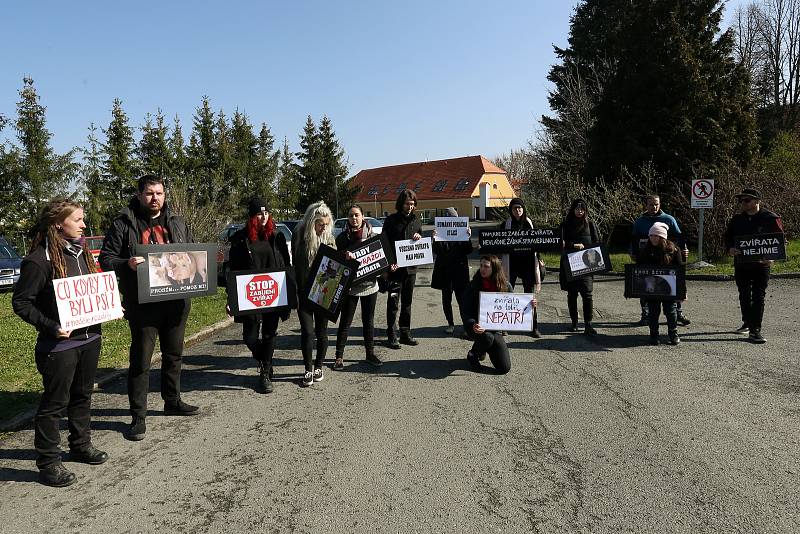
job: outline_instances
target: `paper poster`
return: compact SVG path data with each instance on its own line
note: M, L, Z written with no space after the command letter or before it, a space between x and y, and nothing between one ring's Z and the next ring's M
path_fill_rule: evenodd
M469 232L469 217L434 217L434 223L436 232L435 241L467 241L470 239Z
M404 267L415 266L434 263L432 244L432 239L430 237L417 240L395 241L395 250L398 267Z
M503 292L480 292L478 323L487 330L496 331L513 331L532 332L533 328L534 294L522 294Z
M61 328L68 331L78 328L82 328L112 320L122 318L123 314L115 272L102 272L72 277L56 279L52 281L54 289Z

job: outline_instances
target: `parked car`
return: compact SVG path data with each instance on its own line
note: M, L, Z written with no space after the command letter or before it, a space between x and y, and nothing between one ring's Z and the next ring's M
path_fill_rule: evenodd
M219 237L217 256L217 267L219 280L223 282L227 279L227 275L230 269L229 268L230 239L233 234L245 226L243 223L235 223L227 226L221 233ZM292 231L283 223L276 223L276 230L283 234L287 244L291 262L291 249Z
M104 236L89 236L84 239L86 239L86 243L93 257L98 270L101 271L100 265L98 260L100 251L102 247Z
M12 289L19 279L22 259L16 251L4 237L0 236L0 290Z
M301 221L298 219L294 220L287 220L279 221L280 224L284 224L293 234L294 232L296 227Z
M344 229L347 222L347 218L339 218L334 222L334 226L332 230L334 237L338 236ZM383 222L378 219L370 217L363 218L371 225L375 234L379 234L383 232L382 231Z

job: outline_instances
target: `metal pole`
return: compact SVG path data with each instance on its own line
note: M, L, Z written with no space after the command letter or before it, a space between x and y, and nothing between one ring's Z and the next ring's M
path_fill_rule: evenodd
M703 246L704 224L704 208L699 208L699 225L698 248L698 262L703 262Z

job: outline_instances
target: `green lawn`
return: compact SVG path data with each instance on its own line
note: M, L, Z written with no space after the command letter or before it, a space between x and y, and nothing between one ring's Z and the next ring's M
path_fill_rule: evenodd
M0 421L7 419L36 402L41 388L41 378L35 366L33 351L36 337L35 329L17 317L13 312L11 306L11 292L2 292L0 296L0 380ZM121 319L103 324L102 349L97 377L121 367L127 367L130 334L126 321ZM226 298L224 288L215 295L193 299L191 312L186 329L186 336L190 336L208 326L224 319Z

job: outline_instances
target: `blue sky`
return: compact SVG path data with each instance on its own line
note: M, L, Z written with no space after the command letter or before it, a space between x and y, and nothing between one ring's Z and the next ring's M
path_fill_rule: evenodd
M134 126L142 125L146 113L161 108L168 117L179 116L188 139L193 111L207 94L215 110L222 108L229 117L238 106L256 125L265 120L278 140L286 136L293 151L298 149L298 137L309 114L317 120L327 113L347 154L352 174L361 169L400 163L477 154L491 158L525 144L537 130L539 116L548 112L546 75L555 58L552 45L564 46L575 0L437 1L378 2L374 1L220 2L197 1L79 2L13 0L4 4L4 44L0 57L0 113L13 118L23 75L32 76L46 111L54 148L60 152L85 143L89 123L107 127L113 99L119 97ZM8 127L0 135L7 137L14 132Z

